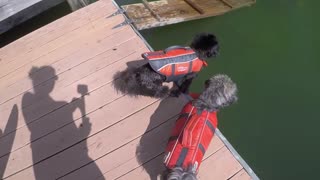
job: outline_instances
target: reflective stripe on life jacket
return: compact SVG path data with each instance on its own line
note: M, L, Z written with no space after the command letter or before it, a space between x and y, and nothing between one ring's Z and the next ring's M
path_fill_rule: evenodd
M203 66L207 66L206 62L198 58L195 52L191 48L187 47L176 46L172 46L163 51L147 52L142 54L142 57L148 61L153 70L165 76L166 76L166 82L176 81L187 74L195 72L199 72Z
M217 126L217 119L216 112L209 112L207 111L197 112L197 109L193 107L190 101L183 109L177 121L169 139L166 149L166 154L165 163L167 168L171 169L175 167L181 167L186 171L191 165L196 173L201 163L203 157L213 137L215 130Z

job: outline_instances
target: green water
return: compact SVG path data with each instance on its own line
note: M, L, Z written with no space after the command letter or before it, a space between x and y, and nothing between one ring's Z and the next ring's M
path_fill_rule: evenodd
M204 80L217 73L226 73L238 84L239 92L239 101L236 105L222 111L219 117L219 127L231 143L261 179L300 179L317 179L320 168L320 133L319 129L320 121L319 115L320 85L319 81L320 73L320 50L319 46L320 32L320 1L314 0L258 0L257 4L249 8L244 8L221 16L153 29L141 32L154 49L161 49L174 44L186 44L195 33L204 31L213 32L217 35L221 44L221 54L214 62L210 62L209 67L200 73L199 77L192 86L192 90L200 91Z

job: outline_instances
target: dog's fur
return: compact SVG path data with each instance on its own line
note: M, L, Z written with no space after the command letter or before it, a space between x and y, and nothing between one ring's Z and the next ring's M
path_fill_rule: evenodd
M125 71L117 72L114 76L114 86L116 90L126 94L135 96L138 95L150 96L152 97L161 98L169 94L169 87L162 84L166 81L166 76L160 74L154 71L148 63L144 65L137 68L128 67ZM196 53L199 59L206 60L211 57L215 57L218 53L219 49L219 45L218 42L213 34L205 33L201 33L195 36L190 46ZM178 89L171 92L171 96L177 96L181 93L185 93L188 92L188 89L191 84L192 80L196 75L196 73L191 73L181 78L176 84L179 84Z
M198 110L204 110L212 112L213 111L217 111L232 104L236 102L238 98L237 95L237 86L227 75L223 75L219 74L214 76L205 82L205 89L198 98L192 101L193 106ZM180 167L176 167L171 169L165 179L170 180L197 180L196 174L191 169L185 171Z

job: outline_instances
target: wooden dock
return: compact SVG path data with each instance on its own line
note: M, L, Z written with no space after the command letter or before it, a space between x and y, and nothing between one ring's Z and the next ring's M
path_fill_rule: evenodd
M137 29L140 30L156 27L168 25L191 20L199 19L208 17L220 15L234 10L254 4L257 0L160 0L149 2L145 0L142 0L142 3L131 4L122 6L130 20L131 20Z
M135 60L139 60L141 53L148 50L147 45L135 30L129 25L119 26L126 18L121 14L107 18L119 9L111 0L101 0L70 14L25 36L10 44L0 49L0 179L10 180L55 179L81 180L106 179L122 179L127 180L156 179L163 170L163 152L172 126L181 108L185 102L182 98L168 98L161 100L145 97L133 98L117 93L112 86L113 74L118 71L126 68L128 63ZM198 176L203 180L224 179L240 180L249 179L258 179L255 175L221 135L217 134L206 154Z

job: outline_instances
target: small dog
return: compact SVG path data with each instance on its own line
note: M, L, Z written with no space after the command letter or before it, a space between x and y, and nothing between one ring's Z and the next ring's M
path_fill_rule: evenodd
M141 54L143 57L148 60L148 63L137 68L133 68L129 67L125 70L121 72L117 72L114 76L114 87L119 91L125 94L134 95L132 96L141 95L162 98L169 94L169 87L162 84L165 82L174 82L178 89L171 91L170 95L178 97L180 93L187 93L188 89L192 82L192 80L202 68L202 67L207 65L205 60L211 57L216 57L219 51L219 45L215 35L208 33L201 33L196 35L189 47L170 47L163 51L159 51ZM168 71L169 70L172 76L161 73L162 70ZM159 63L164 66L159 67ZM163 58L157 58L167 56ZM156 64L156 68L153 64Z
M191 94L192 99L184 107L173 129L166 148L165 165L169 173L166 177L167 180L196 180L196 173L197 173L203 157L212 139L218 123L217 118L217 111L232 104L237 101L237 85L226 75L216 75L205 82L205 90L199 95L195 94Z

